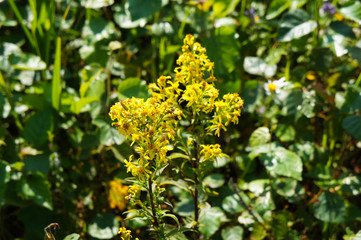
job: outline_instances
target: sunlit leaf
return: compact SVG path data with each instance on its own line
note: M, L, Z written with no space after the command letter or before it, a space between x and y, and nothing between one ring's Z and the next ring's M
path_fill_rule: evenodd
M81 0L81 5L86 8L98 9L100 8L109 6L113 4L114 2L114 0Z
M288 150L284 149L279 149L274 152L272 151L268 153L261 155L261 159L264 166L273 174L281 176L291 177L297 180L302 180L302 161L298 155Z
M257 57L245 57L243 65L243 67L245 70L247 72L251 74L269 77L271 77L275 75L277 69L277 65L273 64L274 65L267 65L267 63L263 60Z
M271 137L269 130L267 127L259 127L252 133L249 142L249 146L252 147L259 145L265 144L269 142Z
M221 235L223 239L224 240L229 240L242 239L243 233L244 231L242 227L240 226L233 226L235 227L226 228L222 230Z
M24 54L16 55L10 55L9 60L12 67L16 69L23 70L44 70L46 67L46 63L43 61L42 61L40 57L32 54L28 54L22 53Z
M1 160L0 161L0 199L2 199L3 199L3 196L6 190L6 185L7 183L10 179L10 171L11 171L10 167L5 161ZM0 200L0 209L1 207L2 201Z
M25 176L22 177L19 186L19 190L18 192L27 199L32 200L38 204L51 210L53 209L52 199L52 195L50 189L51 185L50 184L45 178L43 174L39 172L36 172L31 175Z
M280 41L290 41L294 39L297 39L310 33L317 27L317 23L313 20L309 20L309 16L307 12L301 9L294 9L296 10L292 10L283 17L281 21L277 39Z
M355 21L359 24L361 24L361 4L359 1L355 1L352 5L347 6L340 9L340 11L344 17L348 18Z
M201 214L199 221L200 221L199 231L207 238L208 238L214 234L219 228L222 222L226 220L226 216L222 210L217 207L213 207Z
M105 214L99 214L89 223L87 231L89 235L95 238L100 239L109 239L114 237L118 233L119 225L118 221L116 220L116 216L113 214L107 213L103 213Z

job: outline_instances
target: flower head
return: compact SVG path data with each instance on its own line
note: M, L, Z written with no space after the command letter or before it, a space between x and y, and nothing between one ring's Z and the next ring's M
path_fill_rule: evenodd
M124 185L122 185L121 180L117 179L116 179L109 182L109 186L108 201L111 209L112 208L117 208L122 211L123 210L126 208L127 201L126 198L125 198L128 192L128 186Z
M272 81L269 80L267 83L264 83L264 88L266 92L267 95L274 93L278 94L281 90L283 87L287 85L287 82L285 82L285 77L283 77L278 80Z

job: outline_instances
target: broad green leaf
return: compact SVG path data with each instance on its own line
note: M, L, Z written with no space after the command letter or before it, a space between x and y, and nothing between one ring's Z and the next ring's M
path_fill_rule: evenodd
M344 17L348 18L355 21L359 24L361 24L361 4L359 1L355 1L353 4L346 7L341 8L340 11Z
M89 39L91 43L94 43L100 41L104 39L110 39L118 34L118 32L116 31L114 23L110 21L106 21L105 19L101 18L92 18L86 22L83 28L82 33L84 38Z
M236 194L232 194L234 195L227 196L227 197L223 199L222 203L222 207L226 212L233 213L240 213L243 209L244 211L244 207L240 201L240 200Z
M235 38L236 28L233 26L222 26L215 29L212 33L211 37L205 39L204 46L206 47L208 55L210 60L215 63L215 72L218 73L226 78L229 78L229 73L235 70L237 65L237 61L239 57L238 53L240 48L239 41Z
M249 191L251 191L256 196L258 196L264 192L267 187L270 183L270 180L268 179L256 179L258 180L254 180L250 182L249 181L248 187Z
M90 96L86 94L90 86L94 80L99 80L97 79L101 78L101 74L103 71L103 67L96 63L92 63L92 64L86 66L81 70L80 75L82 79L82 83L79 90L80 96L81 97ZM101 98L98 96L94 96L92 97L97 97Z
M86 8L88 8L97 9L109 6L113 4L114 2L114 0L81 0L81 5Z
M259 127L252 133L250 137L249 144L250 147L254 147L256 146L265 144L269 142L271 138L271 135L268 128L266 127Z
M290 41L294 39L297 39L310 33L317 27L317 23L313 20L309 20L309 16L307 12L301 9L294 9L296 10L292 10L283 17L281 21L277 39L280 41Z
M0 9L0 28L5 27L13 27L17 25L17 21L11 18L6 16L6 15L2 9Z
M181 201L176 204L173 210L174 210L174 212L181 216L188 217L190 217L194 215L194 203L192 198L190 197L188 198L181 199Z
M352 194L353 195L357 195L361 194L361 177L356 175L350 175L352 176L348 176L342 179L342 186L341 190L346 193Z
M244 231L242 227L240 226L234 226L232 227L223 229L221 233L223 240L229 240L242 239L243 237L243 233Z
M268 189L259 196L257 198L255 202L254 207L255 212L261 215L262 215L269 211L276 209L276 206L273 200L271 190L269 187Z
M218 188L224 185L225 180L222 174L211 174L204 178L203 183L204 184L212 188Z
M255 224L254 224L251 235L251 239L258 240L260 240L264 239L267 235L267 230L261 225L263 224L257 223Z
M52 82L52 105L54 109L59 110L60 105L61 93L62 89L61 82L61 73L60 75L61 67L61 39L59 36L56 41L56 47L54 64L54 68Z
M174 31L172 24L168 22L163 21L165 22L157 22L152 24L150 28L151 32L156 36L171 35L175 32Z
M80 235L75 233L68 235L62 240L78 240L80 237Z
M351 39L355 39L356 37L354 32L353 31L352 27L351 27L344 22L338 21L333 21L330 25L331 29L335 31L337 33L343 35L343 36Z
M21 55L22 53L21 49L15 44L8 42L3 42L1 46L0 47L0 69L4 71L6 71L10 68L11 64L9 61L9 56L14 55Z
M129 10L129 2L125 2L121 7L119 6L114 7L113 9L115 12L114 17L114 21L122 28L129 29L139 27L144 27L147 21L146 18L134 19L133 19Z
M332 51L328 48L317 48L319 49L314 49L311 53L311 57L310 62L317 70L318 71L328 72L334 59L334 55Z
M245 57L243 65L244 70L249 73L251 74L263 76L267 77L271 77L275 75L276 73L277 67L278 66L274 64L272 65L267 65L267 63L263 60L257 57Z
M277 178L272 184L273 189L280 195L282 196L289 197L293 196L295 194L295 190L297 185L297 181L293 179L285 178Z
M114 144L118 145L122 144L125 140L125 136L120 134L119 134L118 130L113 127L109 124L101 128L100 133L100 142L105 145L108 146L114 145Z
M40 57L32 54L27 54L24 53L20 54L10 55L9 60L10 63L13 68L21 70L34 70L32 71L40 70L44 70L46 67L46 63L43 61L42 61Z
M9 165L5 161L1 160L0 161L0 209L1 207L3 196L6 190L6 185L7 183L10 179L10 172L11 170Z
M108 239L112 238L118 234L119 224L117 220L115 215L110 213L106 213L102 214L99 214L89 223L87 231L89 235L95 238L100 239Z
M218 207L213 207L202 213L199 220L200 224L199 227L199 231L207 238L211 237L219 228L222 222L226 220L226 216L222 210Z
M134 97L141 98L146 98L149 96L147 91L147 87L146 82L138 78L128 78L124 80L118 85L118 88L119 98L123 100Z
M36 113L27 120L23 131L23 136L28 142L36 145L40 145L46 142L49 136L48 137L48 132L52 132L52 131L54 127L54 118L52 110L47 108L47 109L40 111Z
M303 94L303 99L300 111L308 118L311 118L315 116L314 109L314 108L316 104L316 91L312 90L308 90L310 91L304 91Z
M24 159L24 170L27 172L36 172L38 171L44 174L47 174L50 168L50 156L47 154L41 154L43 155L39 155L29 156L25 158Z
M273 0L270 5L268 11L268 15L267 13L266 19L273 19L280 15L281 13L291 6L291 2L293 1L287 0Z
M295 139L296 133L295 129L290 125L283 124L279 124L275 132L276 137L277 137L281 140L279 141L286 142L292 141Z
M355 115L353 116L349 116L342 120L342 127L351 135L360 141L361 141L361 116L359 115Z
M229 13L233 12L240 0L215 0L213 3L213 10L212 12L213 16L215 19L224 17L228 15Z
M38 172L36 172L32 174L27 176L23 176L20 181L18 193L25 197L27 199L32 200L36 203L51 210L53 209L52 202L51 186L49 182L45 179L45 177L42 173Z
M134 0L129 0L129 11L131 15L131 20L136 20L144 18L149 19L165 5L167 4L169 0L154 0L150 1Z
M76 101L73 101L71 105L70 109L73 113L78 114L84 111L87 111L84 109L85 105L86 107L89 103L100 100L96 97L84 97L86 98L82 98ZM88 108L87 110L89 110Z
M272 218L272 227L273 235L275 238L276 239L287 239L289 230L288 227L288 222L292 216L290 212L288 212L285 210L281 211L277 211Z
M280 148L276 151L263 154L260 157L264 166L274 175L282 176L291 177L297 180L302 180L302 161L298 155L288 150Z
M341 223L345 221L346 219L346 208L344 200L339 196L338 195L327 192L323 192L319 197L317 202L313 204L313 210L314 216L318 219L322 221L334 223Z

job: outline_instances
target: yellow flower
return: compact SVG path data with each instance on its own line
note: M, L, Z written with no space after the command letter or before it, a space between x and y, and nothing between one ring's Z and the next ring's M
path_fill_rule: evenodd
M316 72L312 71L308 71L306 74L306 79L310 80L311 81L315 80L317 77Z
M126 229L127 228L123 227L121 229L120 227L118 234L121 234L121 240L130 240L132 238L131 233L131 231Z
M216 144L212 145L201 145L202 150L201 151L202 161L213 160L217 157L227 156L226 154L222 153L222 151L219 144Z
M344 18L340 13L336 12L334 15L337 20L339 21L343 21L344 19Z
M128 192L128 186L124 185L122 185L121 180L117 179L116 179L109 182L109 186L108 201L111 209L117 208L121 211L125 209L126 207L127 202L126 198L125 198Z

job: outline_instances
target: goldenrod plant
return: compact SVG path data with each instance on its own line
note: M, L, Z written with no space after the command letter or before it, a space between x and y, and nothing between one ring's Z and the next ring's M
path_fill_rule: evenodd
M151 97L147 99L134 98L121 100L112 106L109 114L115 127L129 140L135 151L125 163L127 170L133 177L129 179L132 183L129 189L127 198L133 206L137 207L136 216L146 218L152 227L151 231L160 239L167 239L170 235L165 218L173 218L179 226L180 224L178 217L172 214L172 205L164 197L166 184L180 176L188 185L188 189L194 201L194 213L191 220L187 226L183 226L182 231L193 231L192 235L194 239L198 239L199 215L200 207L203 203L199 195L205 195L199 183L206 171L208 164L217 158L227 156L223 153L220 144L206 144L207 135L215 135L219 137L221 131L226 131L230 123L237 124L243 107L243 100L237 93L227 94L219 99L219 90L215 87L214 64L208 57L205 48L195 41L194 36L188 34L184 39L184 44L174 72L174 76L160 76L156 82L149 85ZM180 166L172 159L181 157L185 162ZM185 168L191 168L192 176L187 176ZM141 198L140 192L147 192L147 199ZM164 208L163 203L169 204Z

